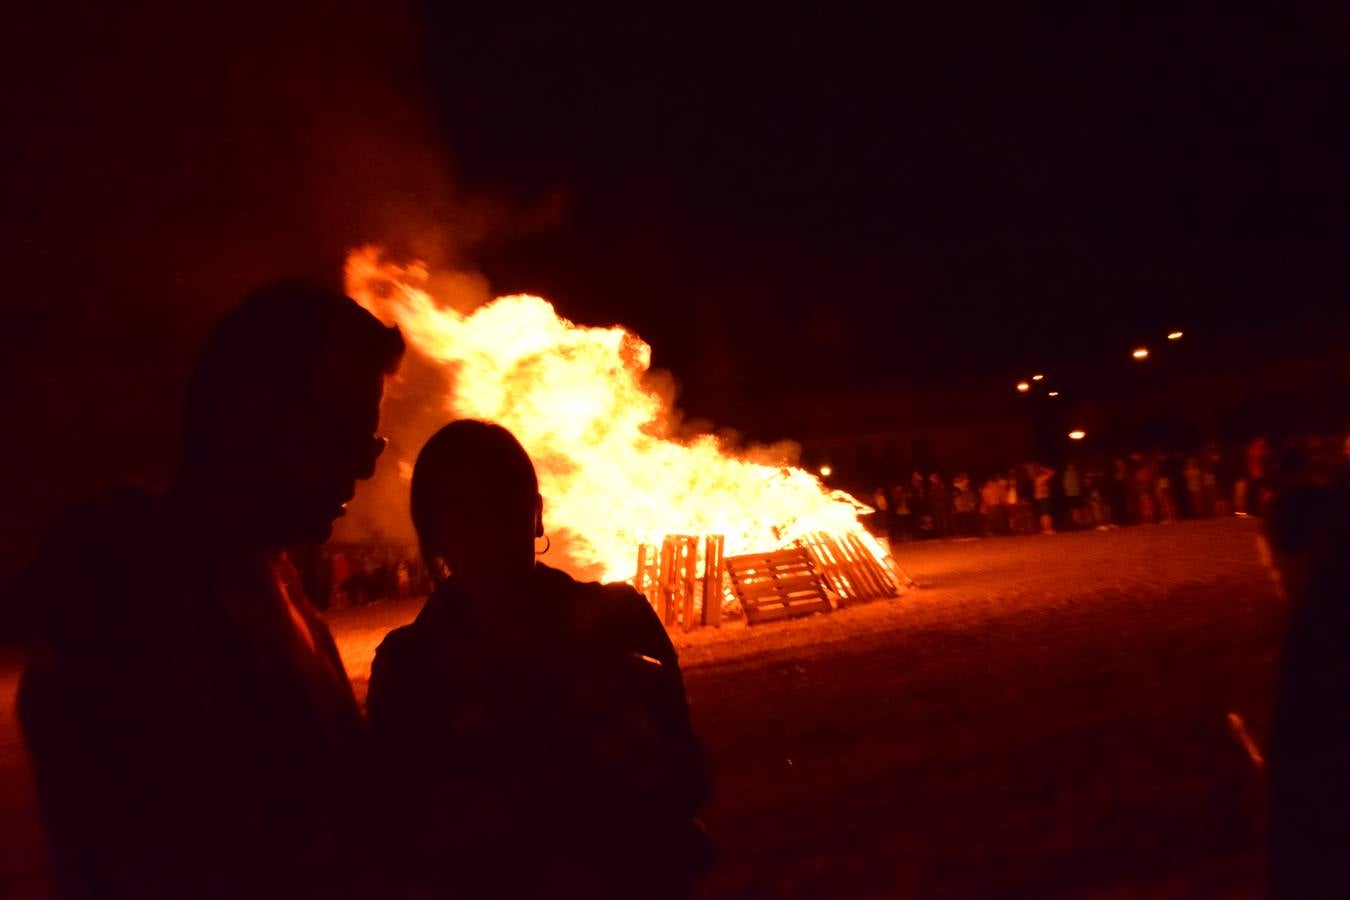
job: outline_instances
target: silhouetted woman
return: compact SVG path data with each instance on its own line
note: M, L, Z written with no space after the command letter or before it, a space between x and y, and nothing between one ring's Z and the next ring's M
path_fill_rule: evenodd
M631 586L581 583L536 561L535 540L544 536L542 503L532 462L513 436L498 425L464 419L443 427L420 452L412 480L411 512L435 590L414 622L387 635L373 663L368 704L370 727L387 796L384 819L393 870L407 878L402 887L423 897L684 896L711 855L693 816L708 799L708 781L689 716L675 650L650 606Z

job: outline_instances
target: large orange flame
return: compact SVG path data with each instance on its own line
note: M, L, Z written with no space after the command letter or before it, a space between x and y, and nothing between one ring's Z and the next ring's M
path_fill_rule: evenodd
M384 321L396 322L415 351L453 371L445 403L447 418L476 418L500 423L514 433L537 464L548 526L568 532L568 553L579 568L598 570L605 580L627 579L633 575L639 543L659 544L667 534L724 535L726 555L778 549L809 533L856 534L883 560L886 552L860 525L858 516L871 510L843 492L827 490L817 478L802 469L736 452L713 434L682 441L671 434L674 416L668 402L642 382L650 363L650 346L624 329L579 326L559 316L545 299L525 295L503 296L467 315L438 304L427 291L429 272L422 262L403 265L387 261L374 246L354 250L347 259L347 292Z

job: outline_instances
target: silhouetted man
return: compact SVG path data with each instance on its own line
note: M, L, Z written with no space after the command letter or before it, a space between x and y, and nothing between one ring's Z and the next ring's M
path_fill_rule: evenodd
M69 897L333 897L349 875L342 852L351 834L341 821L356 792L348 771L362 731L359 712L333 639L306 599L282 551L292 545L324 540L359 479L370 477L384 440L375 437L384 377L402 358L403 339L349 299L299 282L262 288L217 324L192 376L187 397L180 467L172 487L162 498L130 487L72 513L50 531L40 557L41 611L46 648L25 671L19 703L60 886Z

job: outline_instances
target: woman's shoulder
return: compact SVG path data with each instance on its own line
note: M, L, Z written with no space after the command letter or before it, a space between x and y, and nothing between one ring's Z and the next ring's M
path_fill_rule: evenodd
M581 582L558 570L540 566L543 575L565 599L568 619L583 632L640 632L653 628L663 631L653 609L645 597L629 584L623 582L605 583L593 581Z
M416 625L412 623L395 629L387 633L376 649L371 669L371 683L383 680L397 679L417 664L419 659L424 655L424 644Z

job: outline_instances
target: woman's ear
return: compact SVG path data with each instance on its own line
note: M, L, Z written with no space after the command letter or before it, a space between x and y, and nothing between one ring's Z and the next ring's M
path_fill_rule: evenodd
M534 537L544 537L544 530L542 522L542 513L543 503L541 495L537 495L535 502L535 526Z

